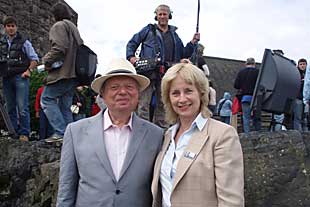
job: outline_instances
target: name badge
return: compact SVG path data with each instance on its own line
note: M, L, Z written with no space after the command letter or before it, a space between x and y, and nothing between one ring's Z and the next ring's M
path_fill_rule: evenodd
M189 152L185 152L184 155L184 157L188 158L193 160L194 158L195 160L196 154L192 152L187 151Z

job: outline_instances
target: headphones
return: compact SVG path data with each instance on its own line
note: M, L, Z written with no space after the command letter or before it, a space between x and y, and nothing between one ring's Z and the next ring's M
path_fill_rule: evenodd
M155 21L159 20L157 18L157 11L162 8L165 8L169 13L169 14L168 18L171 19L172 19L172 13L174 12L171 11L169 6L167 5L161 4L163 5L159 5L155 10L154 12L155 14L155 18L154 16Z

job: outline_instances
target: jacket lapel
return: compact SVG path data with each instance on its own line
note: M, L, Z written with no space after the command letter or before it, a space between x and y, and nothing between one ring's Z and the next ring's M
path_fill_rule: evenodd
M134 157L139 148L141 143L145 137L147 130L145 126L144 128L144 124L140 119L140 118L135 115L135 113L134 112L132 119L133 117L132 124L132 136L129 143L126 156L123 164L119 179L120 180L126 171L133 160Z
M103 129L103 112L102 111L96 115L93 120L89 121L89 125L91 129L87 130L90 134L86 135L93 139L93 145L96 153L99 159L103 165L107 172L116 184L116 179L113 172L108 156L104 140Z
M176 172L173 183L172 190L173 191L191 165L195 160L200 152L202 148L208 139L207 129L209 121L208 121L202 131L197 130L199 131L194 132L191 139L190 140L188 145L184 151L182 156L178 162Z
M171 137L171 133L166 133L166 134L162 148L162 150L160 151L156 160L154 168L154 172L152 184L153 184L152 187L153 196L157 195L159 190L158 188L160 173L160 171L163 159L168 148L170 143Z

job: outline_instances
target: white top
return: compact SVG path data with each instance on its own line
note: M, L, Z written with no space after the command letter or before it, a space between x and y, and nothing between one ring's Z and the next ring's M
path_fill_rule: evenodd
M171 139L170 144L162 162L160 174L160 181L162 188L162 207L171 207L171 196L172 188L174 181L174 176L176 172L177 168L178 161L180 160L182 156L196 156L191 152L184 152L193 134L197 130L202 131L207 121L207 118L204 118L200 113L193 122L190 128L183 133L180 137L176 145L174 138L180 125L178 123L169 128L167 132L171 134Z
M216 104L216 92L214 88L210 87L209 88L209 94L210 100L209 101L209 105L215 106Z

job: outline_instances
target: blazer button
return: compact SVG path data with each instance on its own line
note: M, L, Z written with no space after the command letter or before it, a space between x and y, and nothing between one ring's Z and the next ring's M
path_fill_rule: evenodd
M115 193L118 194L120 193L120 190L116 190Z

